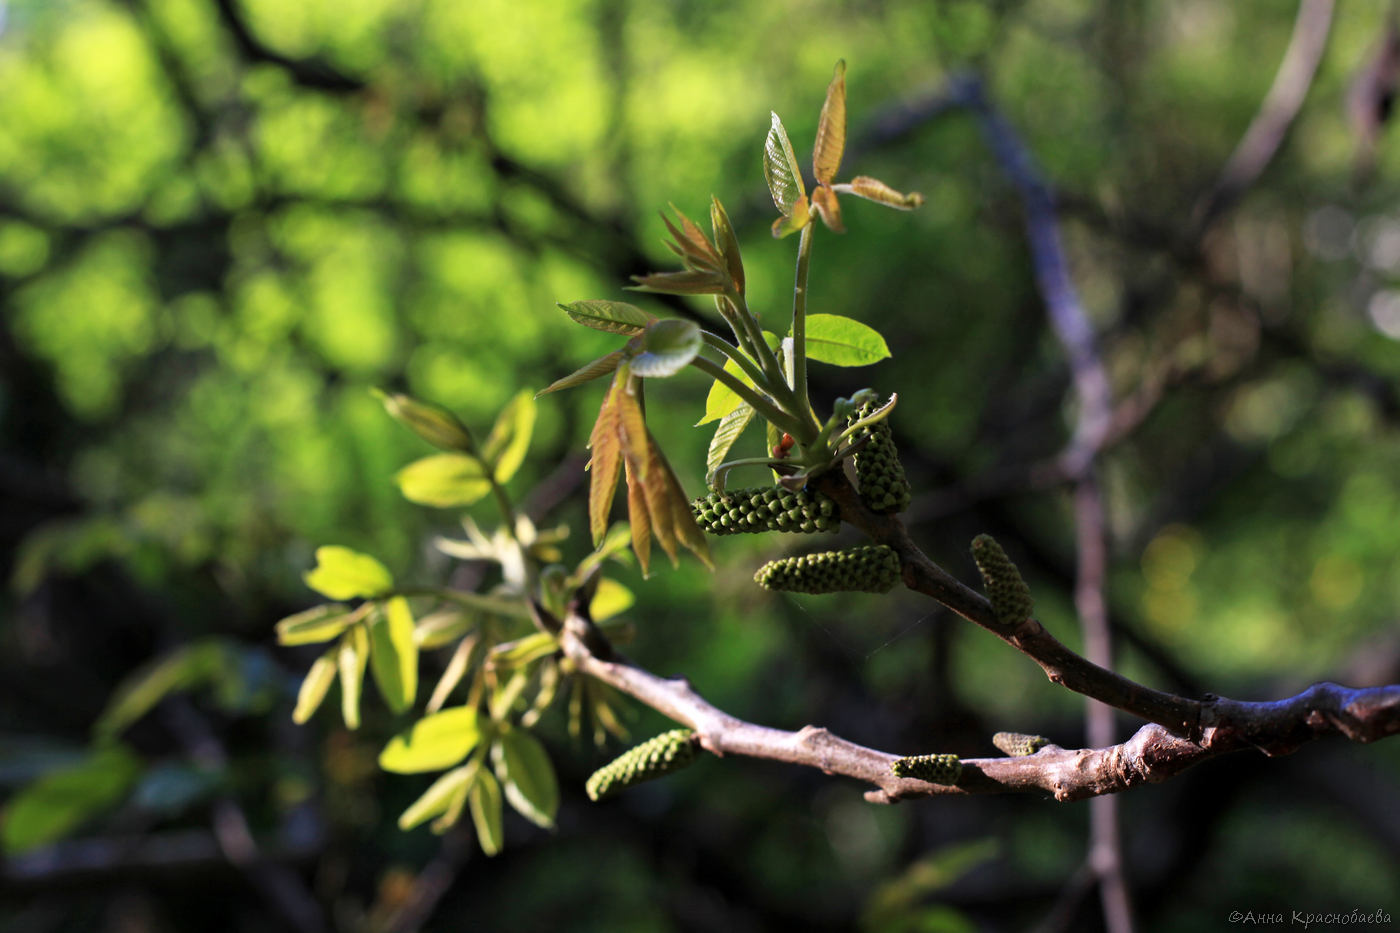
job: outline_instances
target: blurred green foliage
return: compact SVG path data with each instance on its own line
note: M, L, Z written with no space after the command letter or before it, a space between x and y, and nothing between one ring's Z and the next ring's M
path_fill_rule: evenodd
M1061 492L978 482L1054 454L1072 417L1065 366L1030 276L1019 205L967 115L934 105L950 76L975 68L1060 195L1064 239L1120 398L1161 384L1162 400L1103 461L1114 547L1110 593L1125 673L1170 690L1278 697L1318 678L1396 682L1399 590L1400 152L1383 137L1369 176L1342 99L1383 38L1380 5L1340 4L1317 78L1281 152L1241 204L1194 243L1189 218L1260 105L1292 30L1293 4L1191 0L886 0L877 4L503 0L9 0L0 13L0 569L13 585L0 613L0 783L53 790L100 772L98 797L139 787L109 816L56 802L30 824L7 811L6 834L86 828L96 837L208 828L211 794L234 794L270 848L284 840L338 929L385 929L411 878L442 849L392 823L426 785L377 774L373 759L395 721L367 709L364 739L326 723L294 733L286 724L307 655L289 652L266 674L273 620L310 603L300 577L325 543L374 552L398 578L442 582L461 572L422 547L454 517L403 501L393 474L428 448L385 416L370 387L400 388L448 407L481 433L516 392L539 389L617 343L571 325L554 302L619 297L628 275L670 266L655 213L669 202L700 217L712 192L725 200L743 245L751 304L780 330L790 298L792 241L773 242L759 156L771 108L806 153L834 60L850 62L851 168L923 191L925 207L898 217L848 198L845 237L817 236L810 310L860 318L884 333L894 357L867 371L815 370L819 405L871 382L902 399L892 421L916 494L911 527L930 554L964 579L975 578L966 542L990 529L1022 566L1048 628L1073 646L1072 523ZM564 786L557 834L510 822L505 855L461 874L427 928L714 929L848 929L873 916L901 930L1027 925L1044 916L1083 859L1084 809L1018 799L940 800L874 811L849 787L766 763L712 760L600 810L583 801L582 778L604 758L545 728ZM814 722L879 748L989 755L988 735L1005 727L1078 744L1082 704L1008 651L908 595L774 598L748 582L781 541L723 539L713 577L692 566L636 581L637 656L655 670L683 672L720 707L786 729ZM1145 929L1200 929L1238 909L1390 909L1400 841L1384 819L1400 758L1384 746L1309 749L1292 760L1215 762L1128 800L1123 824ZM253 684L279 683L280 706L240 702L193 693L230 758L202 763L156 719L131 727L144 778L88 757L89 728L130 671L182 655L189 644L221 644ZM158 872L114 900L84 879L11 875L0 924L11 930L188 929L209 907ZM597 390L547 396L517 488L577 479ZM708 432L694 429L708 386L690 374L649 392L649 422L688 490L699 492ZM237 890L222 929L260 928L267 903ZM309 849L281 830L310 805L327 828ZM584 512L577 494L557 511L584 553ZM640 712L629 723L641 737L666 725Z

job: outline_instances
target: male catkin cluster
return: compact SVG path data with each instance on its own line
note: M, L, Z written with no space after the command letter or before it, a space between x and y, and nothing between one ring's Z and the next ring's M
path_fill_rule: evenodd
M723 493L713 492L692 502L692 509L701 528L710 534L719 535L773 531L802 533L835 532L839 524L836 503L830 498L814 490L789 490L779 486L734 489Z
M1050 743L1049 739L1043 736L1008 732L998 732L993 735L992 742L1000 751L1011 757L1022 757L1031 755Z
M900 579L900 563L897 553L886 545L873 545L838 551L830 551L774 560L762 566L755 575L755 582L771 590L815 594L847 591L881 593L889 591Z
M897 452L888 422L883 420L868 428L869 441L853 456L859 493L866 506L878 513L897 513L907 508L911 500L911 490ZM852 423L876 410L876 405L866 404L850 419Z
M962 772L962 763L956 754L931 754L901 758L892 763L891 769L896 776L914 778L937 784L950 785L956 784Z
M634 747L593 773L586 783L586 792L591 800L597 801L638 783L667 775L689 765L695 759L696 745L693 732L689 729L676 729L661 734Z
M973 540L971 549L974 560L983 578L987 596L999 621L1004 625L1017 625L1032 617L1034 606L1029 590L1015 566L998 543L990 535L982 534Z

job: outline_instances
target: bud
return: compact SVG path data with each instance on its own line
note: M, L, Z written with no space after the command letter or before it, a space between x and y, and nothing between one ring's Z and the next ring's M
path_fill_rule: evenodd
M962 771L962 764L958 756L951 754L931 754L901 758L892 763L891 769L897 777L913 778L936 784L953 785L957 783Z
M407 395L374 389L373 393L378 397L390 415L409 428L422 439L443 450L473 453L475 449L473 441L466 427L449 410L417 400Z
M770 590L816 594L847 591L878 593L888 592L900 579L900 563L897 553L887 545L857 547L840 551L829 551L775 560L763 565L755 575L755 581Z
M992 743L1005 754L1011 757L1022 757L1031 755L1050 743L1049 739L1042 736L1008 732L998 732L992 736Z
M667 775L688 765L695 759L696 741L692 730L683 728L666 732L636 746L595 772L586 782L586 792L591 800L597 801L638 783Z
M1034 606L1029 590L1016 567L991 535L982 534L972 541L972 556L983 578L988 598L999 621L1006 626L1018 625L1034 615Z

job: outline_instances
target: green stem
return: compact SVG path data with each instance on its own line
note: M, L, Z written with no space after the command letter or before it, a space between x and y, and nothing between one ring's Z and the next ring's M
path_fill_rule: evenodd
M707 345L717 350L736 363L754 384L763 386L766 391L768 379L751 357L740 349L729 343L719 336L707 331L702 331L702 338Z
M796 437L813 434L809 429L805 429L803 423L778 407L768 398L761 395L755 390L733 375L725 371L722 366L702 356L697 356L691 360L690 365L694 366L728 387L752 407L755 411L780 429Z
M782 368L763 336L762 330L756 318L748 308L745 297L736 291L728 296L735 307L743 323L744 327L748 329L750 342L755 344L755 356L772 381L784 384Z
M801 408L801 416L804 421L809 421L820 427L811 408L808 396L807 362L805 349L806 333L805 329L808 281L814 223L808 223L801 231L796 265L792 324L793 356L793 376L792 387Z

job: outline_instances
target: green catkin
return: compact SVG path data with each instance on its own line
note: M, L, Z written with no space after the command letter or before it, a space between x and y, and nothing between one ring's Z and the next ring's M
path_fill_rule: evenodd
M891 769L896 776L923 780L927 782L946 785L956 785L962 771L962 763L956 754L931 754L901 758L892 763Z
M869 441L853 456L859 493L864 503L873 511L886 514L901 512L911 503L911 490L900 461L887 420L883 420L868 428ZM850 419L852 423L876 410L877 406L868 403Z
M1006 626L1018 625L1034 615L1034 605L1029 590L1015 566L998 543L990 535L982 534L973 539L971 550L974 560L983 578L987 596L999 621Z
M1005 754L1011 757L1022 757L1032 755L1050 743L1049 739L1043 736L1008 732L997 732L992 737L992 743Z
M635 784L665 776L690 764L695 759L696 743L693 731L689 729L676 729L661 734L634 747L595 772L586 782L586 792L591 800L598 801Z
M886 545L873 545L838 551L830 551L774 560L762 566L755 575L755 581L769 590L815 594L849 591L876 593L886 593L900 580L900 562L896 552Z
M839 522L835 500L813 490L789 490L779 486L734 489L722 493L714 492L692 501L692 510L700 527L709 534L722 535L776 531L811 534L837 531Z

